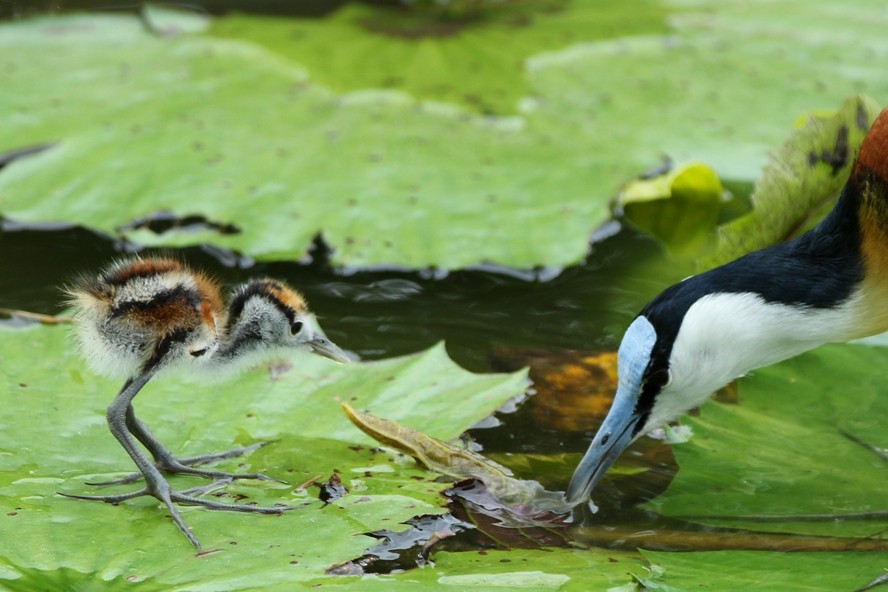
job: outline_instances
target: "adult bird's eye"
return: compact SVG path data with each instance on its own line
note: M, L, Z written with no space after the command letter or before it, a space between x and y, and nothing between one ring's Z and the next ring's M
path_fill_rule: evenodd
M300 321L295 321L291 326L291 333L294 335L298 334L302 328L304 324Z
M189 352L191 356L195 357L196 358L200 357L207 353L208 349L207 347L197 350L193 350Z

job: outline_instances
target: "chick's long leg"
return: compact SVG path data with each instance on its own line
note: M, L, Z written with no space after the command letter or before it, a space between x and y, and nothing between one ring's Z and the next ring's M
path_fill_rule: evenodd
M126 425L130 433L144 445L152 455L155 461L154 465L159 471L172 474L187 474L201 476L218 480L253 479L285 483L284 481L259 473L234 473L196 468L197 466L221 460L237 457L262 447L268 443L264 442L219 453L182 458L178 458L154 437L143 422L136 418L133 407L130 403L126 411ZM143 475L139 473L132 473L121 478L107 481L87 483L94 486L102 486L132 483L141 479Z
M152 462L148 460L138 448L136 441L127 428L126 415L134 397L156 372L157 363L147 367L136 377L127 381L121 391L107 408L106 415L110 430L130 456L146 481L144 489L135 492L117 495L97 496L62 494L67 497L105 502L115 504L137 497L148 495L155 497L164 504L175 524L193 546L199 549L200 545L182 518L173 502L199 505L210 509L268 514L280 514L291 506L269 507L229 504L201 499L192 495L196 490L174 491Z

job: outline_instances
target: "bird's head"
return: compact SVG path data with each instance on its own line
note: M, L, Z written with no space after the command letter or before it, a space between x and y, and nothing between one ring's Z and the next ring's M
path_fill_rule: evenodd
M637 317L626 331L618 352L618 385L612 407L574 473L566 494L567 503L576 504L586 500L605 472L637 436L644 433L650 414L650 407L657 394L669 380L668 360L656 353L657 332L649 320L643 315Z
M734 350L737 346L736 333L746 331L746 314L757 315L757 301L743 296L713 294L713 284L718 284L720 272L709 272L691 277L668 288L648 303L627 329L618 351L618 385L611 408L574 473L566 494L567 503L577 504L586 500L605 472L634 440L700 404L713 392L735 377L738 364L742 367L747 361L722 349Z
M628 328L618 352L618 387L612 407L571 479L565 499L573 505L585 500L610 466L633 440L703 403L710 394L749 371L776 363L824 344L858 338L887 330L888 318L884 305L888 284L888 186L888 108L877 119L864 140L849 180L832 211L813 229L793 239L754 252L669 287L647 305Z
M325 336L314 315L310 312L302 295L282 282L265 278L249 282L237 288L230 301L225 333L226 341L222 357L234 357L254 351L266 351L281 348L292 348L312 352L341 363L350 361L348 355Z

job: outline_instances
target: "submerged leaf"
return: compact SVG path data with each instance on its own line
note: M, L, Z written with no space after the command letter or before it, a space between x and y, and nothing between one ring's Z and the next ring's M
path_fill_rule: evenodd
M617 353L613 351L595 351L519 348L498 348L490 354L491 365L497 371L513 371L529 366L529 375L534 385L535 395L527 403L531 408L533 417L538 427L555 429L561 432L581 432L590 430L603 421L612 403L617 384Z

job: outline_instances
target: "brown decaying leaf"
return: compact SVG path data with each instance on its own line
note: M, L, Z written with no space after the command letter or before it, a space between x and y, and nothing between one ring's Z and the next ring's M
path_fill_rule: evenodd
M356 410L344 402L342 407L346 415L357 427L376 440L402 453L412 457L425 468L456 479L477 479L483 482L497 497L510 504L537 507L542 510L565 513L571 509L564 501L561 492L547 492L538 482L516 479L510 470L471 450L439 440L419 431L400 425L396 422Z
M326 505L348 494L348 491L341 481L340 477L334 472L325 484L315 483L319 488L318 499Z

